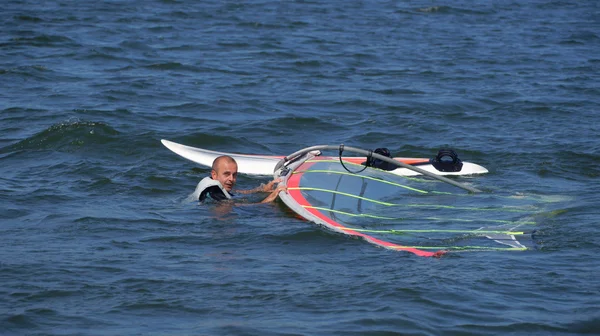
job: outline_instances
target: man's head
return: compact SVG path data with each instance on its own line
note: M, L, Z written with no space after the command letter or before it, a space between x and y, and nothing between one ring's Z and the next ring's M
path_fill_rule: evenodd
M213 162L211 174L211 178L220 182L225 189L230 192L236 183L238 167L236 162L233 158L229 156L224 155L216 158Z

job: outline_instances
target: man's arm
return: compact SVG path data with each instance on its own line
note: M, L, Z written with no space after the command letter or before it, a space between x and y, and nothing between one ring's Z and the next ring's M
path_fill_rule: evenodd
M274 201L277 197L280 191L287 191L287 187L283 186L279 186L274 190L273 186L282 180L278 178L271 181L267 184L262 184L256 188L248 190L236 190L236 193L243 194L248 194L260 192L269 192L270 194L263 200L259 203L268 203ZM246 205L251 203L241 203Z
M253 189L247 190L236 190L236 193L243 194L248 194L260 192L273 192L273 188L274 184L279 182L282 181L278 178L273 180L266 184L262 184L257 187Z
M274 190L273 190L269 196L268 196L262 201L259 203L266 203L273 202L277 197L281 191L286 191L287 189L287 187L283 186L279 186Z

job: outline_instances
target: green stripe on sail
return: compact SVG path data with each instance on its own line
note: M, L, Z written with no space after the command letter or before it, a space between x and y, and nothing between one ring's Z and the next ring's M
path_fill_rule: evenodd
M316 191L332 193L354 198L386 206L394 206L413 207L424 208L447 209L457 210L478 211L492 211L511 212L515 212L530 213L530 211L528 210L517 209L505 207L501 208L488 208L466 207L460 207L444 205L422 204L402 204L380 201L356 195L332 190L319 188L301 187L288 187L288 190L295 190Z
M518 235L525 235L528 233L521 231L513 231L491 230L464 230L442 229L402 229L398 230L394 229L390 230L382 230L362 229L356 228L344 227L343 230L348 230L360 232L377 233L403 234L410 233L453 233L476 234L480 234L482 235L491 234Z
M408 176L391 173L389 171L380 169L373 167L368 168L373 169L381 173L385 173L391 175L395 177L422 183L438 183L442 181L434 179L424 179L422 175L412 176ZM320 171L308 169L304 171L297 171L300 172L320 172L335 173L353 175L358 175L348 172L344 172L325 170ZM317 163L325 162L330 163L339 163L339 160L326 159L324 160L306 160L306 162ZM454 195L454 193L448 192L433 191L429 191L429 193L443 194ZM345 161L343 165L350 165L364 167L364 165ZM408 169L406 168L398 167L397 169ZM464 195L462 194L455 194L458 195Z
M345 175L358 177L375 181L395 186L399 187L413 191L426 194L430 192L418 189L397 183L384 180L378 178L370 177L372 176L359 175L348 172L335 171L331 170L326 170L308 169L310 170L294 171L293 174L297 174L302 173L302 174L309 173L325 173Z
M398 204L396 204L383 201L380 201L352 194L338 191L331 190L319 188L299 187L288 187L288 190L302 190L315 191L328 192L341 195L358 199L386 206L394 206Z
M532 211L528 210L518 209L506 207L496 208L489 208L467 207L460 207L444 205L422 204L393 204L396 206L417 207L421 208L425 207L425 208L448 209L458 210L479 211L493 211L510 212L525 213L529 213Z
M331 212L344 215L355 217L371 218L375 219L388 220L399 220L403 221L412 220L424 220L447 221L474 222L489 222L503 224L516 224L518 225L535 224L535 222L525 221L518 221L518 222L506 220L477 219L477 220L464 219L444 218L434 217L412 218L407 218L389 217L360 213L362 214L357 214L321 207L304 205L301 207L305 208L314 209L327 212Z

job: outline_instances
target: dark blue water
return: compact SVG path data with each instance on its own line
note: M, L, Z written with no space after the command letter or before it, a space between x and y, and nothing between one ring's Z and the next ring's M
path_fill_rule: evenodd
M124 1L3 1L0 20L0 335L150 334L155 335L273 335L510 334L600 334L600 287L598 257L600 129L600 4L596 1L495 1L490 3L413 1ZM539 249L514 253L489 252L456 254L437 259L386 250L324 230L296 217L281 203L233 208L229 213L185 201L199 180L210 172L173 154L160 144L162 138L193 146L235 152L285 155L311 145L343 143L362 148L388 147L396 156L432 157L440 147L452 146L464 160L487 166L489 175L458 179L490 192L528 193L552 199L552 211L539 220ZM239 188L251 188L265 180L240 176Z

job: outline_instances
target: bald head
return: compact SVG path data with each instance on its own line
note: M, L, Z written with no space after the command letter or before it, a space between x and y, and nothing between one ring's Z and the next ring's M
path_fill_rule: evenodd
M237 176L237 171L238 169L236 161L230 156L225 155L217 157L213 162L211 174L211 178L220 182L222 185L228 192L232 190L236 182Z
M224 162L228 163L232 163L236 165L237 167L237 162L231 156L227 155L223 155L218 157L213 161L212 168L213 170L217 170L220 164Z

